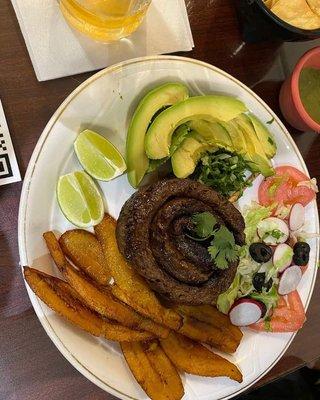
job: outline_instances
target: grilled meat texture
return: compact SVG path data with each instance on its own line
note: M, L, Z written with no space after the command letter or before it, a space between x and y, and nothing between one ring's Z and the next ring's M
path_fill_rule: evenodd
M210 188L198 182L187 179L167 179L140 189L125 203L120 214L117 225L117 240L119 248L124 257L129 261L139 274L146 278L152 288L170 300L188 304L215 304L220 293L224 292L232 284L239 261L230 263L228 268L220 271L212 262L206 248L206 243L200 243L193 240L186 234L192 227L191 216L196 213L208 211L215 215L219 225L224 225L233 232L237 244L243 245L245 241L244 230L244 221L239 211L226 199Z

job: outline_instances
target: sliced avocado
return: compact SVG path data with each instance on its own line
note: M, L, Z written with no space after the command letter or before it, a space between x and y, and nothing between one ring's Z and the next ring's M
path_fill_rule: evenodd
M220 122L228 132L232 142L233 146L235 152L240 154L243 155L247 152L247 148L245 138L243 133L241 129L239 129L238 125L232 120L228 122Z
M147 156L152 159L160 159L170 155L170 147L173 133L179 125L192 120L201 119L209 121L228 121L247 110L244 104L239 100L233 97L216 95L211 95L207 96L200 96L192 97L186 100L176 104L162 112L153 122L146 133L145 148Z
M248 116L252 123L257 136L262 145L264 150L266 154L270 159L274 157L276 153L277 149L276 143L271 133L263 123L254 115L250 113L249 112Z
M241 114L234 119L235 123L242 132L244 136L246 143L247 152L243 154L243 157L250 162L251 167L253 171L258 172L265 176L269 176L274 174L274 170L269 160L264 151L261 143L258 139L250 119L246 114Z
M234 151L234 147L228 132L223 125L219 122L210 122L203 120L193 120L189 122L189 127L194 131L198 133L207 143L226 149L230 151Z
M173 154L180 146L183 142L186 137L190 134L190 128L185 124L181 125L180 125L173 134L170 149L170 155L174 155Z
M194 172L198 162L203 155L204 155L206 151L215 149L215 146L209 144L201 138L196 132L191 132L184 140L181 145L174 153L171 158L172 168L175 176L179 178L185 178L189 176Z
M147 130L154 115L166 106L170 106L178 102L181 102L189 97L188 88L179 83L166 83L150 91L140 102L132 118L127 135L126 148L126 153L127 171L129 183L135 188L139 185L148 169L149 165L149 161L145 153L144 143Z

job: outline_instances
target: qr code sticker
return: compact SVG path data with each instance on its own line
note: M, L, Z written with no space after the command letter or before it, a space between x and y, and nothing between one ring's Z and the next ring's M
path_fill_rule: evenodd
M0 186L3 185L21 180L18 166L10 136L4 113L2 107L0 100Z

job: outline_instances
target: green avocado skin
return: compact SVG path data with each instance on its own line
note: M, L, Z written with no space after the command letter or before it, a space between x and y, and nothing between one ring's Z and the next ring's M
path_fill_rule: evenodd
M187 87L180 83L167 83L157 87L148 93L140 102L137 107L133 116L128 130L126 144L126 152L127 174L128 180L131 186L135 188L138 187L147 171L149 167L149 160L145 152L145 136L154 115L163 108L185 100L189 97L189 92Z
M170 149L173 133L180 125L192 120L202 120L214 122L217 121L228 121L247 111L246 106L239 100L234 97L221 95L209 95L207 96L199 96L191 97L170 107L157 116L148 129L145 140L145 148L147 156L151 159L161 159L170 155Z

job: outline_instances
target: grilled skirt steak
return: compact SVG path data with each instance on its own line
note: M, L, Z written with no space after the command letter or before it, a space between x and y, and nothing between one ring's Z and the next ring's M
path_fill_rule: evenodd
M228 264L229 268L222 270L217 269L211 260L207 250L208 244L195 241L188 234L192 229L191 216L196 213L208 211L215 215L219 224L223 224L233 232L237 244L243 245L245 241L243 217L233 205L215 191L198 182L187 179L167 179L140 189L123 205L117 224L117 240L120 251L136 270L140 274L145 278L153 289L168 299L177 302L197 305L204 304L215 304L219 295L227 289L233 281L239 261Z

